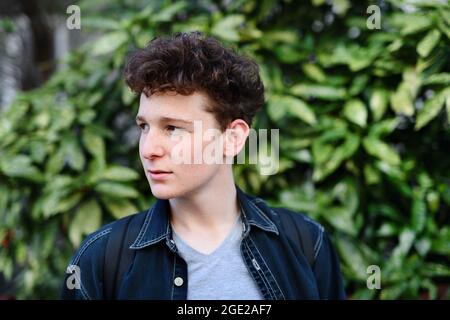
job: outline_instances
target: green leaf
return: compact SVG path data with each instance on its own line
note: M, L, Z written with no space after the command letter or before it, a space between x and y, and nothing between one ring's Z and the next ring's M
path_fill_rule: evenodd
M333 3L333 12L340 16L343 16L351 6L349 0L334 0Z
M290 97L284 97L288 110L289 114L290 114L307 123L311 125L315 125L317 121L314 113L308 105L303 101L302 100Z
M383 52L383 48L381 46L377 45L366 47L361 46L355 43L350 44L341 42L333 46L334 50L328 51L330 50L325 49L321 52L319 52L319 61L325 66L330 66L338 64L346 64L352 72L355 72L366 68L371 65L376 57Z
M25 114L26 116L27 112L29 112L31 104L29 102L21 100L19 100L12 104L12 105L10 109L6 111L5 115L8 120L13 124L22 119Z
M20 265L24 265L22 264L26 263L27 255L27 248L26 244L20 243L17 244L16 255L17 263Z
M294 95L296 95L301 97L308 98L312 97L325 100L331 100L331 101L344 99L346 96L346 91L342 88L338 88L330 86L323 85L301 84L297 84L292 87L290 91Z
M89 28L89 29L98 31L99 30L119 30L121 26L119 22L116 20L103 16L101 17L83 17L82 24L83 24L83 28Z
M347 208L343 207L330 207L326 209L326 212L323 216L333 227L343 232L356 237L357 230L355 226L351 211L350 213Z
M417 68L413 68L409 67L404 70L402 76L403 80L399 87L402 89L407 90L410 95L411 99L414 100L422 83L422 79Z
M436 117L441 110L444 104L445 100L445 96L446 92L450 94L450 89L448 89L436 94L430 99L425 102L424 106L418 113L415 128L415 130L419 130Z
M426 238L424 238L415 242L414 246L419 254L423 257L427 256L426 255L429 251L431 247L431 243L430 239Z
M344 263L352 272L352 276L361 281L366 281L367 277L367 273L366 272L367 268L370 264L363 255L356 244L350 240L343 238L339 238L337 241L337 246L339 253L339 255L342 259Z
M103 97L103 92L96 92L89 96L89 97L87 101L87 106L92 107L94 107Z
M386 110L388 102L388 93L387 91L383 89L377 88L372 93L369 104L372 113L375 121L379 121L383 116Z
M57 206L56 211L62 213L67 211L71 209L77 205L80 201L82 197L83 194L81 192L77 192L77 193L72 194L63 198L58 201L58 205Z
M353 79L353 80L350 88L348 92L350 96L355 96L360 94L363 90L367 88L367 84L369 80L369 76L365 74L357 76Z
M73 219L70 224L69 229L69 237L73 245L77 247L80 245L83 235L91 233L95 231L100 227L101 223L101 210L99 204L94 200L89 200L81 205L77 210Z
M127 198L134 198L138 197L139 193L133 188L127 185L122 184L114 182L100 182L95 188L95 190L103 194L110 196L120 197Z
M1 184L0 185L0 219L4 218L3 217L3 213L6 212L6 209L8 201L8 190L5 185ZM0 229L1 231L1 227ZM1 240L1 236L0 238Z
M299 150L290 152L286 152L290 159L291 158L299 162L310 163L312 162L312 158L311 154L308 150L302 149L304 150Z
M302 69L303 71L309 78L318 82L322 82L326 80L326 76L324 72L316 65L314 64L308 63L302 65Z
M136 180L139 176L139 174L134 170L130 168L121 166L109 166L103 173L101 177L104 179L116 181L125 181Z
M53 120L51 126L51 130L60 131L58 130L66 129L70 127L74 121L76 117L75 111L73 106L69 104L65 104L63 105L59 105L52 108L52 119L58 119L57 121Z
M125 199L120 199L108 197L101 197L102 201L108 210L112 215L114 218L119 219L128 215L136 213L139 211L131 202Z
M393 165L388 163L388 162L379 160L381 161L375 161L375 167L380 171L384 173L390 177L396 180L405 180L406 178L406 173L399 169L397 165ZM400 190L405 196L408 192L406 191L409 190L405 185L401 185Z
M380 159L391 165L396 165L400 164L400 158L396 151L391 147L385 143L375 138L368 136L363 141L363 145L367 153Z
M33 122L36 126L37 127L43 129L41 128L46 128L49 126L51 118L50 113L48 109L44 109L46 110L42 110L34 117Z
M312 148L312 152L314 160L317 164L322 164L329 160L334 150L333 146L329 144L322 143L322 141L318 139L317 139L313 141Z
M432 240L431 251L438 254L449 256L450 254L450 231L449 229L444 227L440 230L440 234L436 237L438 238Z
M300 99L288 96L273 96L270 100L268 107L269 114L274 121L278 121L286 115L290 115L295 117L311 125L316 124L316 118L314 113L306 103Z
M82 170L85 164L85 158L82 150L79 145L78 141L73 137L66 137L63 141L63 147L65 151L66 156L66 160L67 160L69 165L75 170L78 171Z
M52 178L51 183L49 183L45 186L44 191L47 192L58 191L58 192L64 189L69 190L71 186L72 187L75 186L75 182L76 180L72 177L68 175L53 175Z
M404 43L402 40L403 39L395 39L387 48L390 53L391 51L391 53L396 51L402 47Z
M378 138L383 137L389 134L394 131L398 124L399 120L398 118L390 118L392 119L387 119L373 124L370 128L369 131L369 135L375 138Z
M449 28L450 23L446 23L442 20L439 19L437 23L438 26L441 31L442 32L446 35L447 39L450 39L450 26Z
M381 237L388 237L397 235L399 232L399 230L397 226L393 223L385 222L387 223L383 223L381 226L377 231L377 235Z
M238 27L245 22L245 17L242 15L229 15L222 19L218 20L218 22L212 27L211 32L213 35L217 36L222 39L233 42L239 41L240 39L238 31Z
M413 193L413 199L411 212L412 216L411 221L412 228L415 232L419 233L420 232L424 229L426 220L426 205L424 199L424 194L422 190L420 189L415 189Z
M42 175L38 169L32 165L32 159L25 155L18 155L11 158L0 159L0 170L6 175L11 177L15 177L26 178L34 181L38 181L42 179Z
M432 19L428 16L420 12L418 13L400 13L394 14L391 18L391 22L392 24L401 28L401 35L404 36L411 34L416 33L425 29L429 28L432 23Z
M378 171L371 165L370 164L366 164L364 167L364 174L366 181L368 185L376 184L380 182L380 175Z
M304 56L304 55L301 51L296 48L296 46L285 44L280 44L274 48L274 51L281 62L288 64L293 64L298 62L301 61Z
M57 207L62 196L63 197L65 192L61 191L55 191L48 193L44 194L41 198L41 203L38 209L40 209L42 212L44 218L48 218L58 213Z
M446 108L447 116L447 120L450 124L450 95L449 95L445 98Z
M409 229L404 229L399 236L399 243L395 249L392 255L394 259L405 256L407 254L411 247L414 242L416 236L415 232Z
M11 33L16 31L18 26L16 26L12 19L4 17L1 19L0 20L0 31L7 33Z
M326 153L330 154L330 158L326 160L322 159L323 163L319 163L314 167L313 178L314 181L320 181L335 171L340 166L342 162L350 157L355 153L359 146L360 141L358 136L352 134L348 134L345 143L338 147L333 150L329 149ZM314 152L313 148L313 152L316 156L319 152L319 151Z
M439 210L440 204L440 195L437 191L433 191L431 190L427 192L426 197L427 206L433 214Z
M264 32L264 37L260 39L265 43L270 44L271 44L279 42L290 44L295 44L298 40L299 38L297 33L295 30L283 29L279 29L277 30L269 30L266 32Z
M312 3L314 6L319 6L325 3L325 0L313 0Z
M352 134L349 133L346 137L345 143L342 146L342 155L344 159L346 159L352 156L357 150L360 144L360 139L358 135Z
M394 300L398 299L407 288L407 284L403 283L398 284L386 287L383 287L380 298L383 300Z
M442 72L444 73L432 74L423 81L423 83L427 85L434 84L450 85L450 73L448 73Z
M136 99L136 95L126 86L123 86L122 89L122 101L125 105L129 105Z
M367 124L367 116L368 116L366 107L361 100L356 99L352 99L345 104L344 109L344 116L350 121L364 128Z
M404 114L408 116L412 116L414 113L414 108L412 99L408 91L402 87L401 87L391 95L391 99L390 99L392 110L396 112L398 114Z
M2 257L0 257L4 259L0 259L0 270L2 270L2 274L4 277L8 282L11 281L14 273L13 259L6 259Z
M60 172L64 165L65 157L65 153L63 148L61 147L60 149L51 155L47 163L46 162L46 166L45 170L47 175L52 175L56 174Z
M439 41L441 34L437 29L432 29L434 30L429 31L427 35L421 40L417 46L417 51L419 55L423 57L427 57Z
M78 116L78 122L85 125L91 123L92 121L95 117L95 112L92 110L88 109L80 112Z
M280 102L280 97L278 96L271 96L268 101L267 111L269 116L274 122L278 122L286 116L288 111L286 107L281 103Z
M100 159L104 159L105 157L105 147L104 142L102 137L93 132L94 131L88 128L90 127L88 127L83 130L82 137L83 143L88 151L95 157L97 157Z
M168 6L166 6L156 13L152 13L151 18L152 22L170 22L174 16L182 10L187 7L188 4L184 1L178 1Z
M87 173L83 178L83 181L86 186L92 187L96 185L98 181L102 178L103 172L105 170L106 166L104 160L100 160L99 158L96 158L89 162Z
M401 113L411 117L414 113L414 107L413 103L419 89L421 85L421 79L419 76L418 71L412 68L406 68L403 72L402 76L403 80L402 81L395 92L391 96L391 107L397 114Z
M429 263L425 264L423 270L421 270L424 275L428 277L450 277L450 268L447 266L443 264L433 263Z
M120 31L115 31L117 32L112 32L102 37L98 40L94 42L92 49L92 53L95 57L95 55L102 55L110 53L116 50L128 40L128 36L124 32Z

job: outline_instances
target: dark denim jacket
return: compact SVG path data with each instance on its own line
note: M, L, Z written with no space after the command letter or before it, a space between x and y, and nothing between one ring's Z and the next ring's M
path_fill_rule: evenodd
M297 224L307 224L314 238L314 263L311 267L298 245L287 239L277 213L269 207L262 199L246 194L236 186L237 192L243 215L244 235L240 246L244 262L265 299L269 300L298 299L344 299L345 296L338 258L327 235L322 226L303 215L290 211L285 214L292 214ZM187 275L187 263L178 255L172 236L168 217L169 201L158 199L154 206L148 211L141 229L131 248L137 251L133 262L123 279L118 294L119 299L186 299L188 282ZM63 286L61 298L66 299L104 299L103 267L106 244L112 227L112 223L105 226L88 236L72 259ZM79 287L67 286L66 281L77 268L79 279Z

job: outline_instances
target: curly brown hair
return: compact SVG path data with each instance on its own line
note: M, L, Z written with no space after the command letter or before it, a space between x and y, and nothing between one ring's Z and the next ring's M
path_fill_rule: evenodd
M199 32L191 32L187 33L177 33L170 37L155 37L144 49L139 49L130 55L125 67L125 80L129 87L137 94L143 93L148 97L157 92L174 91L183 95L189 95L195 92L200 92L206 94L211 105L205 106L205 110L213 113L223 131L234 119L241 119L247 122L250 128L254 116L264 103L264 86L259 75L259 68L256 62L246 56L238 54L233 49L224 47L220 42Z

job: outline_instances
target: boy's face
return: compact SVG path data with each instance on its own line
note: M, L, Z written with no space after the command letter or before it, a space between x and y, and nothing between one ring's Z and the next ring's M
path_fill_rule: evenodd
M153 195L158 198L163 199L185 196L192 194L205 186L219 171L222 165L218 163L205 163L202 158L199 162L198 156L213 140L204 134L206 130L220 134L219 127L214 115L204 110L204 105L209 102L204 94L196 92L189 96L185 96L171 92L153 94L149 98L141 93L139 109L136 119L140 132L139 152L141 161ZM164 171L168 173L157 173L153 171ZM223 152L223 146L218 148Z

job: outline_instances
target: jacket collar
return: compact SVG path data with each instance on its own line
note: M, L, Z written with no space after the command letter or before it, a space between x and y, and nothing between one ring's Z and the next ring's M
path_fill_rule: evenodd
M148 210L145 219L136 239L130 247L130 249L141 249L164 240L169 248L173 251L176 251L175 244L172 238L172 230L169 221L170 207L169 200L157 199L156 203ZM244 238L249 234L252 225L266 232L272 232L278 235L278 230L274 223L268 217L267 210L268 208L261 199L245 194L236 184L235 186L242 213L241 217L244 225Z

